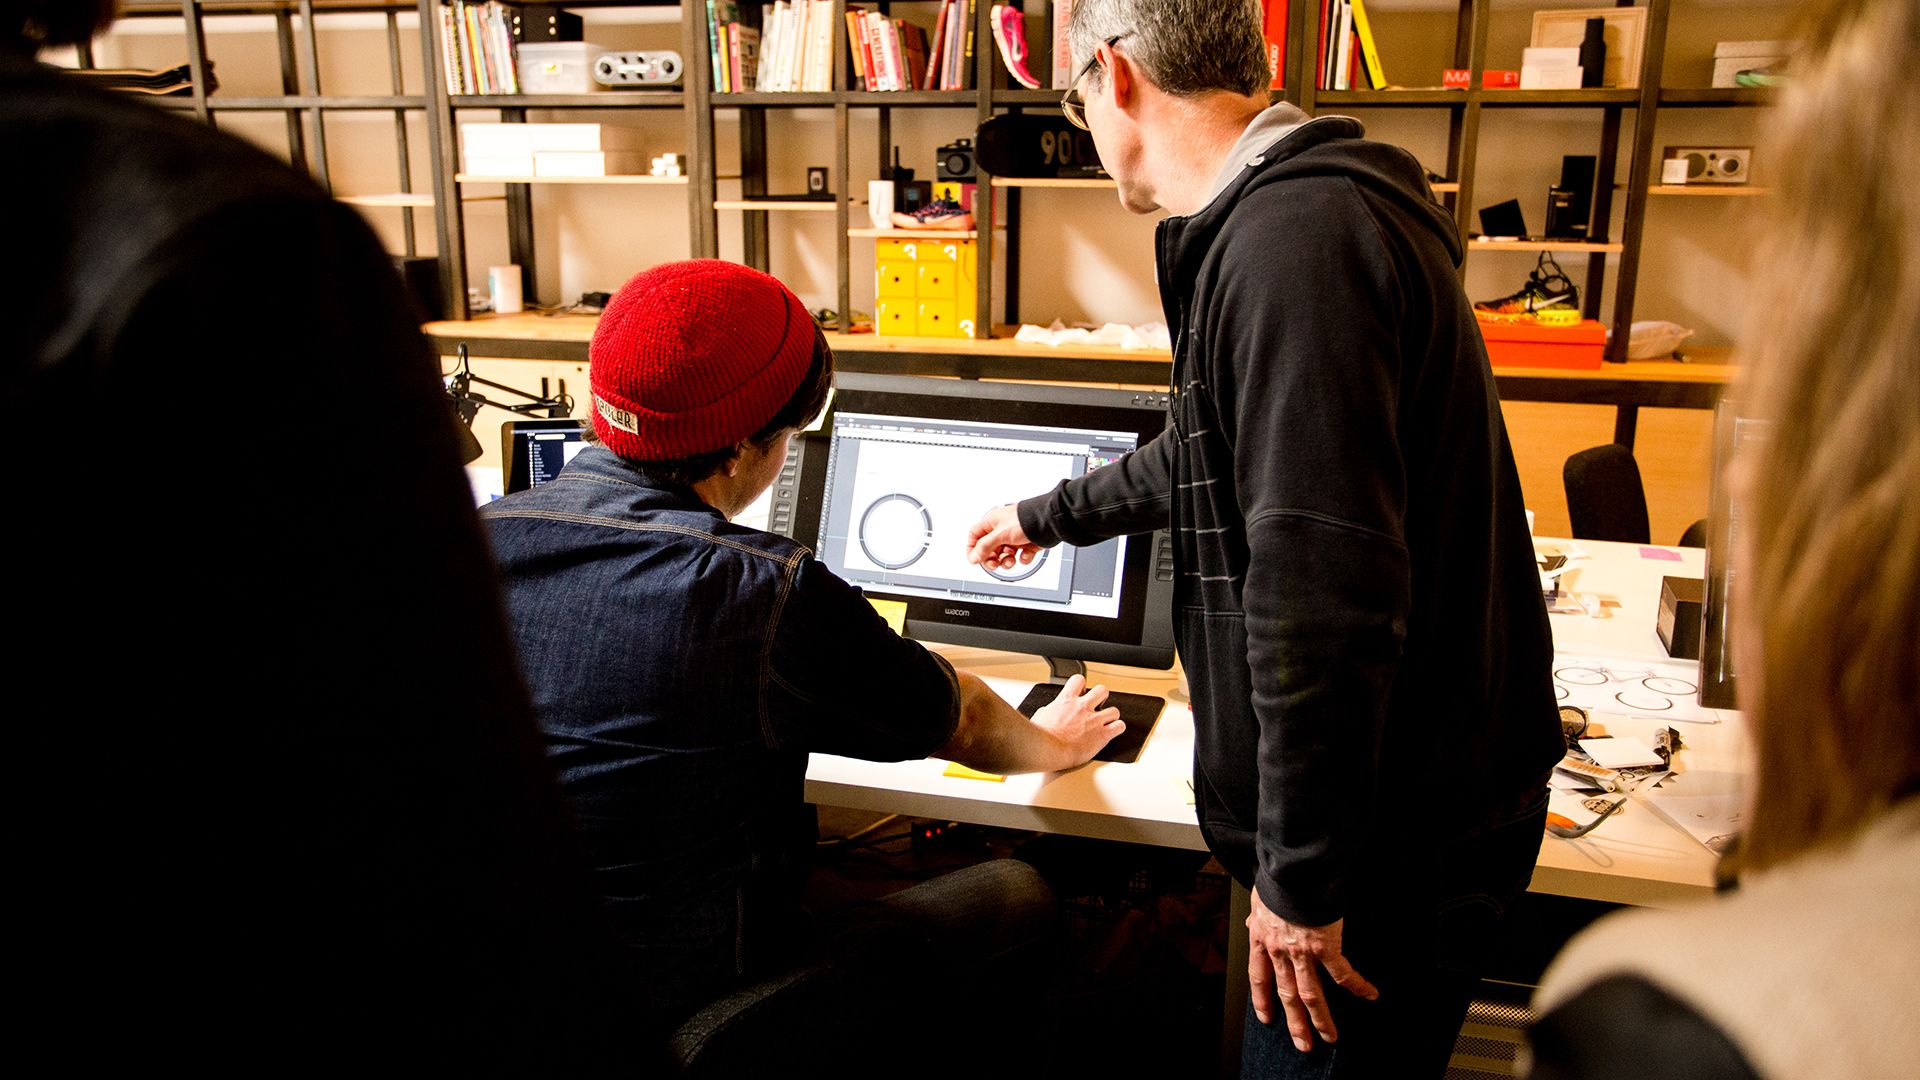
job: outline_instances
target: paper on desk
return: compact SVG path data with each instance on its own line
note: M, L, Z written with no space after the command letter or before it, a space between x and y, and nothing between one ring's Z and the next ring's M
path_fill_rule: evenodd
M1736 772L1693 769L1669 777L1659 786L1641 791L1641 796L1658 811L1711 851L1723 854L1741 827L1745 808L1744 776Z
M1605 768L1620 769L1663 767L1666 763L1642 740L1629 736L1589 738L1579 740L1580 747L1596 764Z
M905 602L868 598L870 604L896 634L904 636L905 630L905 621L908 607Z
M1639 717L1663 722L1718 723L1721 718L1715 710L1704 708L1698 703L1698 664L1691 661L1630 661L1559 653L1553 671L1556 695L1560 704L1580 707L1592 714Z
M949 762L943 773L944 776L993 782L1005 782L1006 776L975 770L955 762Z
M1548 813L1559 815L1571 821L1575 827L1585 826L1593 821L1599 814L1598 810L1590 808L1589 803L1604 808L1604 804L1610 804L1625 797L1617 795L1599 795L1587 796L1555 790L1549 793ZM1628 808L1623 807L1615 815L1626 813Z

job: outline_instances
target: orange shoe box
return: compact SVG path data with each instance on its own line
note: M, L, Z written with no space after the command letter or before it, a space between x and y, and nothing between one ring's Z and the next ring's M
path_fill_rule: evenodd
M1490 363L1495 368L1514 367L1577 370L1598 370L1603 366L1607 334L1604 326L1596 320L1585 320L1572 327L1551 327L1528 322L1494 322L1480 320L1478 324L1485 340Z

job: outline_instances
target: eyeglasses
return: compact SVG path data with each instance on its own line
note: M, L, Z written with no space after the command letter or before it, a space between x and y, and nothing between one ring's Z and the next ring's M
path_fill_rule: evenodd
M1085 117L1085 101L1079 92L1080 83L1099 62L1099 53L1097 48L1070 82L1069 87L1061 102L1062 112L1071 124L1083 130L1091 131ZM1104 45L1109 48L1129 35L1125 33L1105 39Z

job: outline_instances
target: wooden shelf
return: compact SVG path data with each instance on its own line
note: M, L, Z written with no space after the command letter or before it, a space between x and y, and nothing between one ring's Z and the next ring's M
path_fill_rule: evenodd
M1638 89L1540 90L1499 89L1462 90L1458 89L1413 88L1380 90L1315 91L1314 105L1379 108L1461 107L1475 101L1486 107L1560 108L1591 108L1635 106L1641 97Z
M878 107L919 106L972 108L977 106L979 99L976 90L960 91L850 91L836 96L850 106Z
M1058 106L1064 95L1064 90L1048 89L1028 90L1023 88L1015 89L996 89L991 92L992 101L999 104L1046 105ZM971 96L975 91L964 91Z
M1715 197L1753 197L1771 194L1770 188L1741 185L1700 185L1654 185L1647 188L1650 195L1704 196Z
M1114 179L1088 178L1037 178L1003 177L990 177L990 184L995 187L1010 188L1100 189L1112 190L1117 189L1117 183Z
M425 97L385 95L345 96L284 95L268 96L222 97L217 92L207 98L207 109L216 112L281 112L316 108L323 111L381 111L397 109L425 109L427 104ZM165 108L185 109L193 107L192 97L186 95L146 99ZM178 17L177 5L173 12Z
M1641 95L1638 89L1525 90L1521 89L1482 89L1476 93L1479 101L1485 107L1565 108L1591 108L1633 106L1638 104Z
M407 193L352 195L336 196L336 201L350 205L365 207L410 208L432 208L436 201L432 194Z
M711 94L711 101L714 108L743 107L810 107L829 106L839 103L846 95L830 92L734 92Z
M839 200L762 200L745 199L741 200L715 200L712 207L717 210L738 210L788 212L834 212L839 204ZM854 200L857 205L865 200Z
M633 185L684 186L689 183L689 177L656 177L649 175L627 175L584 177L494 176L460 173L455 176L456 183L551 184Z
M1660 104L1664 107L1763 107L1773 105L1778 91L1770 88L1666 88L1660 92Z
M977 239L979 230L924 230L851 228L846 231L849 238L932 240L948 239L965 240Z
M1473 239L1468 245L1471 250L1484 251L1566 252L1583 253L1620 253L1624 251L1624 245L1620 243L1597 243L1567 240L1497 240Z
M530 108L561 109L680 108L686 103L686 94L677 91L631 90L625 91L610 90L583 94L521 95L502 94L488 95L454 95L451 99L453 108L515 109Z
M1431 190L1437 194L1459 193L1461 185L1457 182L1435 182L1430 184Z

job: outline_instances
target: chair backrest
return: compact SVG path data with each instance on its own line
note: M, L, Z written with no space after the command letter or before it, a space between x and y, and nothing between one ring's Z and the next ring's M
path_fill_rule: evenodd
M1650 523L1641 475L1630 448L1611 443L1578 452L1568 459L1562 472L1573 538L1649 544Z

